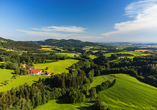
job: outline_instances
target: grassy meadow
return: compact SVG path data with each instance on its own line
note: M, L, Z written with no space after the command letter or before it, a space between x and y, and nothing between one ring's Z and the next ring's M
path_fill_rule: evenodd
M3 81L11 79L12 75L13 76L12 72L14 71L12 70L4 69L0 69L0 83L4 82Z
M97 58L97 56L93 55L88 56L92 59Z
M121 54L119 53L124 54L130 54L134 56L122 56L118 58L122 58L126 57L132 59L136 56L144 56L149 55L151 54L146 54L142 52L128 51L125 52L119 52L109 53L105 53L104 56L109 57L112 55L110 54ZM118 62L117 58L116 60L109 60L112 62Z
M26 75L27 76L24 75L22 76L20 76L15 79L11 82L8 82L10 83L5 86L0 87L0 92L4 91L11 90L11 88L16 87L25 83L26 82L30 85L31 85L36 81L40 78L38 77L45 78L50 76L40 76Z
M52 100L47 103L43 105L41 105L34 109L35 110L81 110L79 109L76 108L78 107L73 104L64 104L59 102L58 104L58 100Z
M131 54L135 56L141 56L145 54L143 52L139 52L129 51L130 52L126 51L128 52L117 52L111 53L107 53L103 54L107 57L110 57L112 53L113 54L119 54L117 53L121 54L119 53L124 54Z
M154 87L147 84L143 83L139 81L135 78L125 74L114 74L117 78L116 77L116 82L114 86L106 90L100 92L99 95L100 99L104 101L109 107L112 110L156 110L157 106L156 101L157 103L157 88ZM113 76L106 75L106 77L111 77Z
M55 62L49 63L35 64L35 68L46 69L44 68L48 67L48 70L45 70L52 73L56 74L60 73L59 74L64 72L68 72L68 70L66 68L70 67L72 64L78 62L78 60L68 59L66 60L62 60Z
M95 86L101 85L101 83L107 80L113 81L115 78L110 76L111 75L100 75L102 76L98 76L93 78L93 82L90 84L90 88L93 87L97 87Z
M55 55L61 56L74 57L74 53L55 53Z

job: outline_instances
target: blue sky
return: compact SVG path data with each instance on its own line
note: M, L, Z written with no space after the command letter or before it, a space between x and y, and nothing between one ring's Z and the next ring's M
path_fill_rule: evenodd
M43 40L51 38L54 39L78 39L83 41L102 42L157 42L157 0L0 0L0 37L1 37L18 41Z

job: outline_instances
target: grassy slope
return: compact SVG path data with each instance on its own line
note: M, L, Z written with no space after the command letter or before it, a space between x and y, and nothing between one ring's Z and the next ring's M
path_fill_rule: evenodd
M46 69L44 68L48 67L48 71L47 69L48 72L53 72L55 74L64 72L68 72L68 70L66 68L70 67L72 64L78 62L78 60L68 59L66 60L61 60L57 62L49 63L39 64L35 64L35 68Z
M97 58L97 56L93 55L88 56L92 59Z
M115 54L119 53L124 54L131 54L135 56L150 55L151 54L144 54L143 52L139 52L129 51L130 52L126 51L128 52L119 52L111 53L107 53L103 54L107 57L110 57L112 55L110 54Z
M93 82L91 83L90 88L93 87L97 87L95 86L101 85L101 83L107 80L108 80L112 81L116 78L104 75L100 75L102 76L98 76L93 78Z
M74 57L74 53L55 53L56 55L61 56ZM75 55L78 56L80 55Z
M21 76L16 79L15 78L12 82L8 82L10 83L5 86L0 87L0 92L4 91L11 90L11 88L16 87L25 83L26 82L30 85L31 85L35 82L33 81L37 81L39 79L39 76L37 76L28 75L26 76ZM45 78L50 76L40 76L40 77Z
M57 55L61 56L65 56L74 57L74 53L54 53Z
M156 104L157 100L156 93L157 95L157 88L154 87L144 83L140 82L136 79L135 78L125 74L113 74L117 77L116 84L112 87L99 93L99 97L108 105L111 110L156 110L157 106ZM81 107L81 105L73 104L68 104L60 103L56 102L59 100L52 100L47 103L36 108L35 110L58 110L76 110L81 108L81 109L86 110L82 108ZM94 80L92 84L91 83L91 87L95 87L99 85L103 82L107 80L111 80L111 81L116 78L109 75L104 75L100 76L94 77Z
M52 100L47 103L43 105L41 105L34 109L35 110L80 110L78 109L77 108L75 105L71 104L60 104L56 102L59 100Z
M154 87L144 83L140 82L136 79L135 78L125 74L114 74L118 77L114 86L110 88L99 93L99 97L109 106L111 110L156 110L157 106L156 101L157 103L157 88ZM112 76L107 76L110 77Z
M6 80L8 80L14 75L10 73L14 72L12 71L14 70L1 69L0 70L0 83L1 83Z

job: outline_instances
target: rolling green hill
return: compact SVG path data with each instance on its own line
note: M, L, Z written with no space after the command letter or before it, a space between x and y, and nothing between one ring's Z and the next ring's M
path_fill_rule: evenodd
M76 47L82 47L80 48L87 46L96 46L100 45L95 43L89 42L85 42L78 40L71 39L67 40L63 39L59 40L53 39L46 39L48 40L38 41L27 41L34 44L43 45L48 45L62 47L66 47L64 46L69 47L73 47L71 48Z
M157 88L154 87L147 84L143 83L139 81L135 78L125 74L112 74L115 75L117 77L116 80L116 82L114 86L106 90L100 92L99 95L100 99L104 101L109 107L112 110L156 110L157 108L157 103L156 105L157 99ZM113 77L108 75L107 74L107 79L111 77ZM100 76L96 78L103 77L104 76Z
M147 84L143 83L139 81L135 78L126 74L112 74L108 75L105 75L94 77L93 82L91 85L91 87L95 87L99 85L103 82L107 80L114 81L112 80L116 78L116 82L114 86L106 90L100 92L99 94L99 98L102 100L109 106L110 110L156 110L157 106L156 104L157 100L157 88L154 87ZM85 102L84 105L71 104L57 103L59 101L55 100L52 100L47 103L36 108L34 109L37 110L41 110L43 109L48 110L52 109L50 110L74 110L79 108L82 110L88 110L85 108L81 108L86 105L87 108L87 106Z
M24 51L30 50L34 50L42 48L41 47L41 46L27 42L18 41L14 41L9 39L5 39L1 37L0 38L0 47L3 48L11 49L16 50L26 50Z

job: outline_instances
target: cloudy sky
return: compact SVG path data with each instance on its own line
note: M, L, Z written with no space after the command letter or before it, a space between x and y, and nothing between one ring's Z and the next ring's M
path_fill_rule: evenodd
M78 39L83 41L102 42L157 42L157 0L0 0L0 37L1 37L18 41L43 40L51 38L54 39Z

